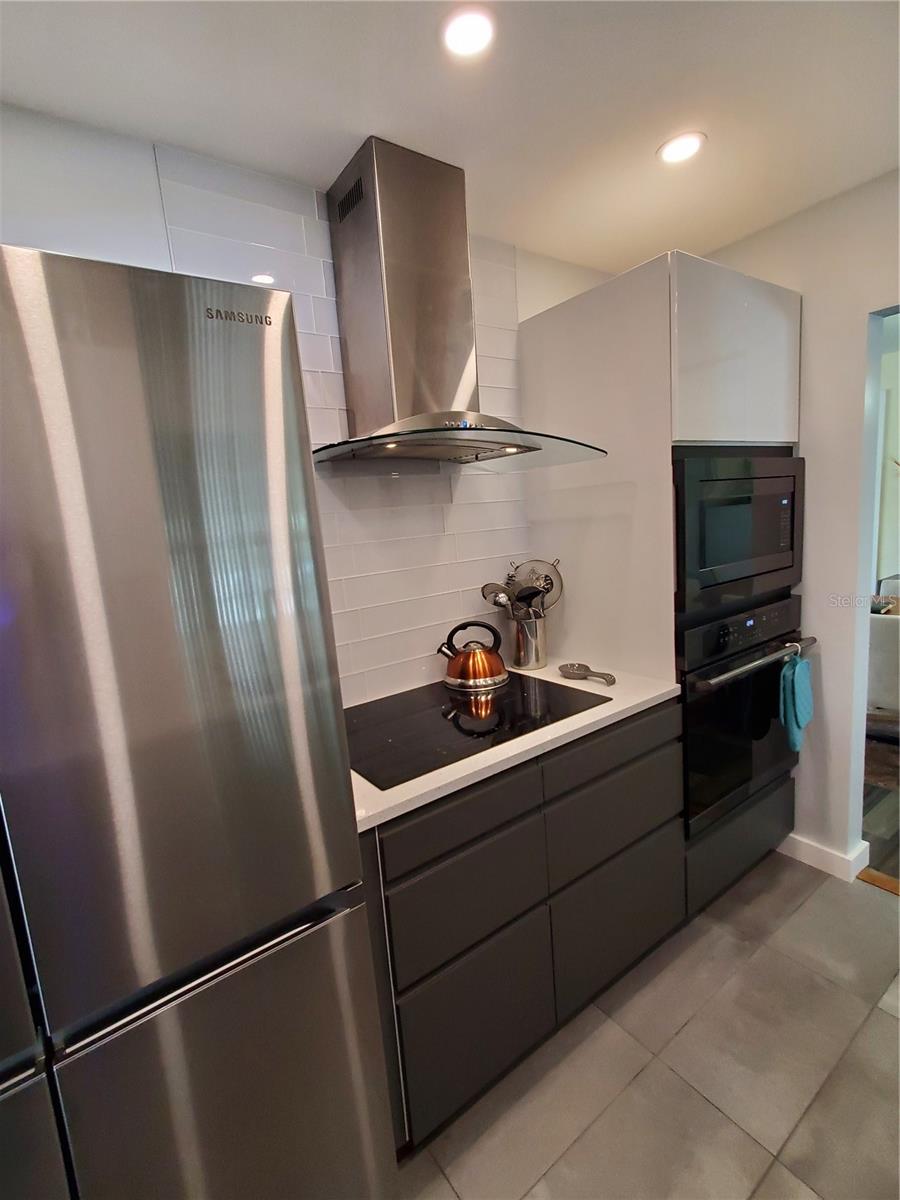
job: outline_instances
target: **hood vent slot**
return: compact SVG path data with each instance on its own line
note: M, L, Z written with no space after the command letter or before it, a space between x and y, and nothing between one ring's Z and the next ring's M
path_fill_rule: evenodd
M337 210L338 221L342 223L364 198L362 178L360 176L353 184L340 200L338 201Z

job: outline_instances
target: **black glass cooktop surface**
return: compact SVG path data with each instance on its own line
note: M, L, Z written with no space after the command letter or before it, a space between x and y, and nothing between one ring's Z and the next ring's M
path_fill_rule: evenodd
M383 791L610 700L612 698L523 675L511 674L506 685L480 697L458 696L440 682L348 708L345 712L351 768Z

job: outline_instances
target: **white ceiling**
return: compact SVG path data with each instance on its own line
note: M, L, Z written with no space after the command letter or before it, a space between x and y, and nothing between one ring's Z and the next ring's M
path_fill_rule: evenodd
M439 42L440 25L452 6L444 3L15 2L3 3L0 77L5 101L191 149L326 188L364 137L372 132L466 168L471 229L536 251L609 270L621 270L672 246L702 254L897 166L897 5L891 2L748 2L496 3L497 37L491 54L479 62L449 61ZM694 127L707 131L710 140L698 160L666 168L653 153L666 137Z

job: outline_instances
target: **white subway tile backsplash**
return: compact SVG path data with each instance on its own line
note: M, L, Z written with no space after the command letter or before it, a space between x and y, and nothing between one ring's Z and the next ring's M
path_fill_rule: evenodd
M518 326L518 314L516 298L503 297L483 296L476 290L473 295L475 320L477 324L515 330Z
M446 621L419 628L410 628L399 632L358 641L354 646L354 660L356 669L366 671L404 661L436 654L437 648L446 636L448 629Z
M479 384L479 398L481 411L497 417L519 423L521 418L521 408L519 395L517 389L496 388Z
M253 202L207 189L163 179L160 185L167 223L172 226L206 233L244 242L303 254L307 253L303 218L296 213Z
M307 253L322 259L331 260L332 254L330 236L330 228L327 220L322 220L306 217L304 221Z
M359 612L362 637L375 637L425 626L440 622L457 622L461 609L459 592L453 591L432 596L401 600L386 604L365 608Z
M451 502L452 492L452 480L449 475L433 474L407 476L398 472L397 475L362 476L352 480L347 490L348 506L353 509L397 508L427 505L443 505ZM385 529L380 534L385 538L405 536Z
M324 221L328 221L327 202L327 197L325 193L317 190L315 194L316 200L316 214L319 219Z
M343 676L348 675L356 671L355 660L355 644L348 643L337 645L337 658L339 675Z
M514 245L478 235L470 235L470 255L473 262L477 260L494 263L509 268L515 268L516 262Z
M484 298L496 298L516 304L516 273L513 267L502 266L494 262L476 259L472 261L472 278L474 295Z
M331 339L327 336L314 333L299 333L299 352L302 369L310 370L331 371L334 367L331 349Z
M320 512L320 524L322 532L323 544L326 547L331 547L339 545L337 533L339 518L337 512Z
M333 615L346 610L347 606L345 600L342 581L329 579L328 586L332 611Z
M517 331L492 327L484 325L476 325L476 348L478 356L487 356L495 358L515 360L517 356Z
M339 333L337 311L335 300L324 297L314 297L311 301L315 322L315 328L318 333L337 336Z
M186 230L170 226L169 231L174 267L177 272L242 283L251 283L253 274L270 273L276 282L270 286L282 290L324 296L324 274L321 260L287 251L261 247L192 230Z
M349 582L348 577L354 576L354 561L351 547L335 544L325 548L325 555L327 575L329 580L342 579ZM354 606L345 582L343 594L345 601L344 607L352 608Z
M318 372L302 370L302 379L304 400L306 408L325 408L330 406L325 402L324 390L321 383L323 376Z
M365 673L368 700L374 699L437 682L443 678L445 660L436 654L428 657L398 663Z
M340 645L358 641L361 637L361 631L359 613L355 611L348 611L339 613L333 615L334 630L336 643Z
M307 415L311 442L315 444L328 444L341 440L341 431L337 410L319 408L308 410Z
M454 590L459 586L456 579L457 562L374 574L345 579L345 596L349 607L365 608L372 606L440 594Z
M156 153L160 176L163 181L169 180L220 193L233 197L312 217L316 216L315 190L295 181L280 178L229 164L176 147L157 144Z
M292 305L294 316L294 324L297 332L315 332L315 321L313 303L313 297L299 292L294 292L292 296Z
M339 409L347 407L344 387L343 375L339 373L327 373L320 377L327 407Z
M487 387L506 388L517 388L517 364L513 360L489 357L485 357L478 355L477 364L479 383Z
M479 503L463 504L458 503L447 506L444 511L444 523L446 532L464 532L478 530L483 530L520 528L527 524L527 513L525 503L520 501L504 501L489 504Z
M520 473L502 473L470 468L459 472L452 480L452 498L454 503L485 503L499 501L524 499L525 493L525 482Z
M325 282L325 295L332 298L336 297L335 275L333 262L329 261L323 261L323 267Z
M531 531L527 528L520 528L492 530L456 534L458 561L483 559L495 555L510 557L514 554L520 558L529 557L532 538Z
M344 708L365 702L368 698L365 674L351 674L340 677L341 698Z
M385 507L362 509L351 508L342 512L339 535L341 543L348 544L382 539L413 538L428 535L444 534L444 509L439 505L421 505L406 507ZM353 482L348 480L347 496L353 496Z
M457 556L456 547L458 543L454 534L434 535L394 540L376 540L355 544L353 548L356 574L364 575L407 568L454 562Z
M338 336L331 336L331 350L335 371L343 371L342 360L342 354L340 340Z

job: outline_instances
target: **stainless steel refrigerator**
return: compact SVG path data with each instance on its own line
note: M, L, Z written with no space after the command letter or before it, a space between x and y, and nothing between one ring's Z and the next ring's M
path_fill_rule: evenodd
M12 1162L0 1154L0 1191L7 1200L39 1177L49 1160L18 1136L23 1094L33 1085L62 1188L65 1175L82 1200L152 1197L156 1200L344 1200L389 1194L394 1172L393 1146L329 606L290 296L253 287L2 248L2 423L0 434L0 791L7 844L5 882L17 932L0 925L0 1007L19 1016L0 1026L0 1054L0 1148L21 1145Z

